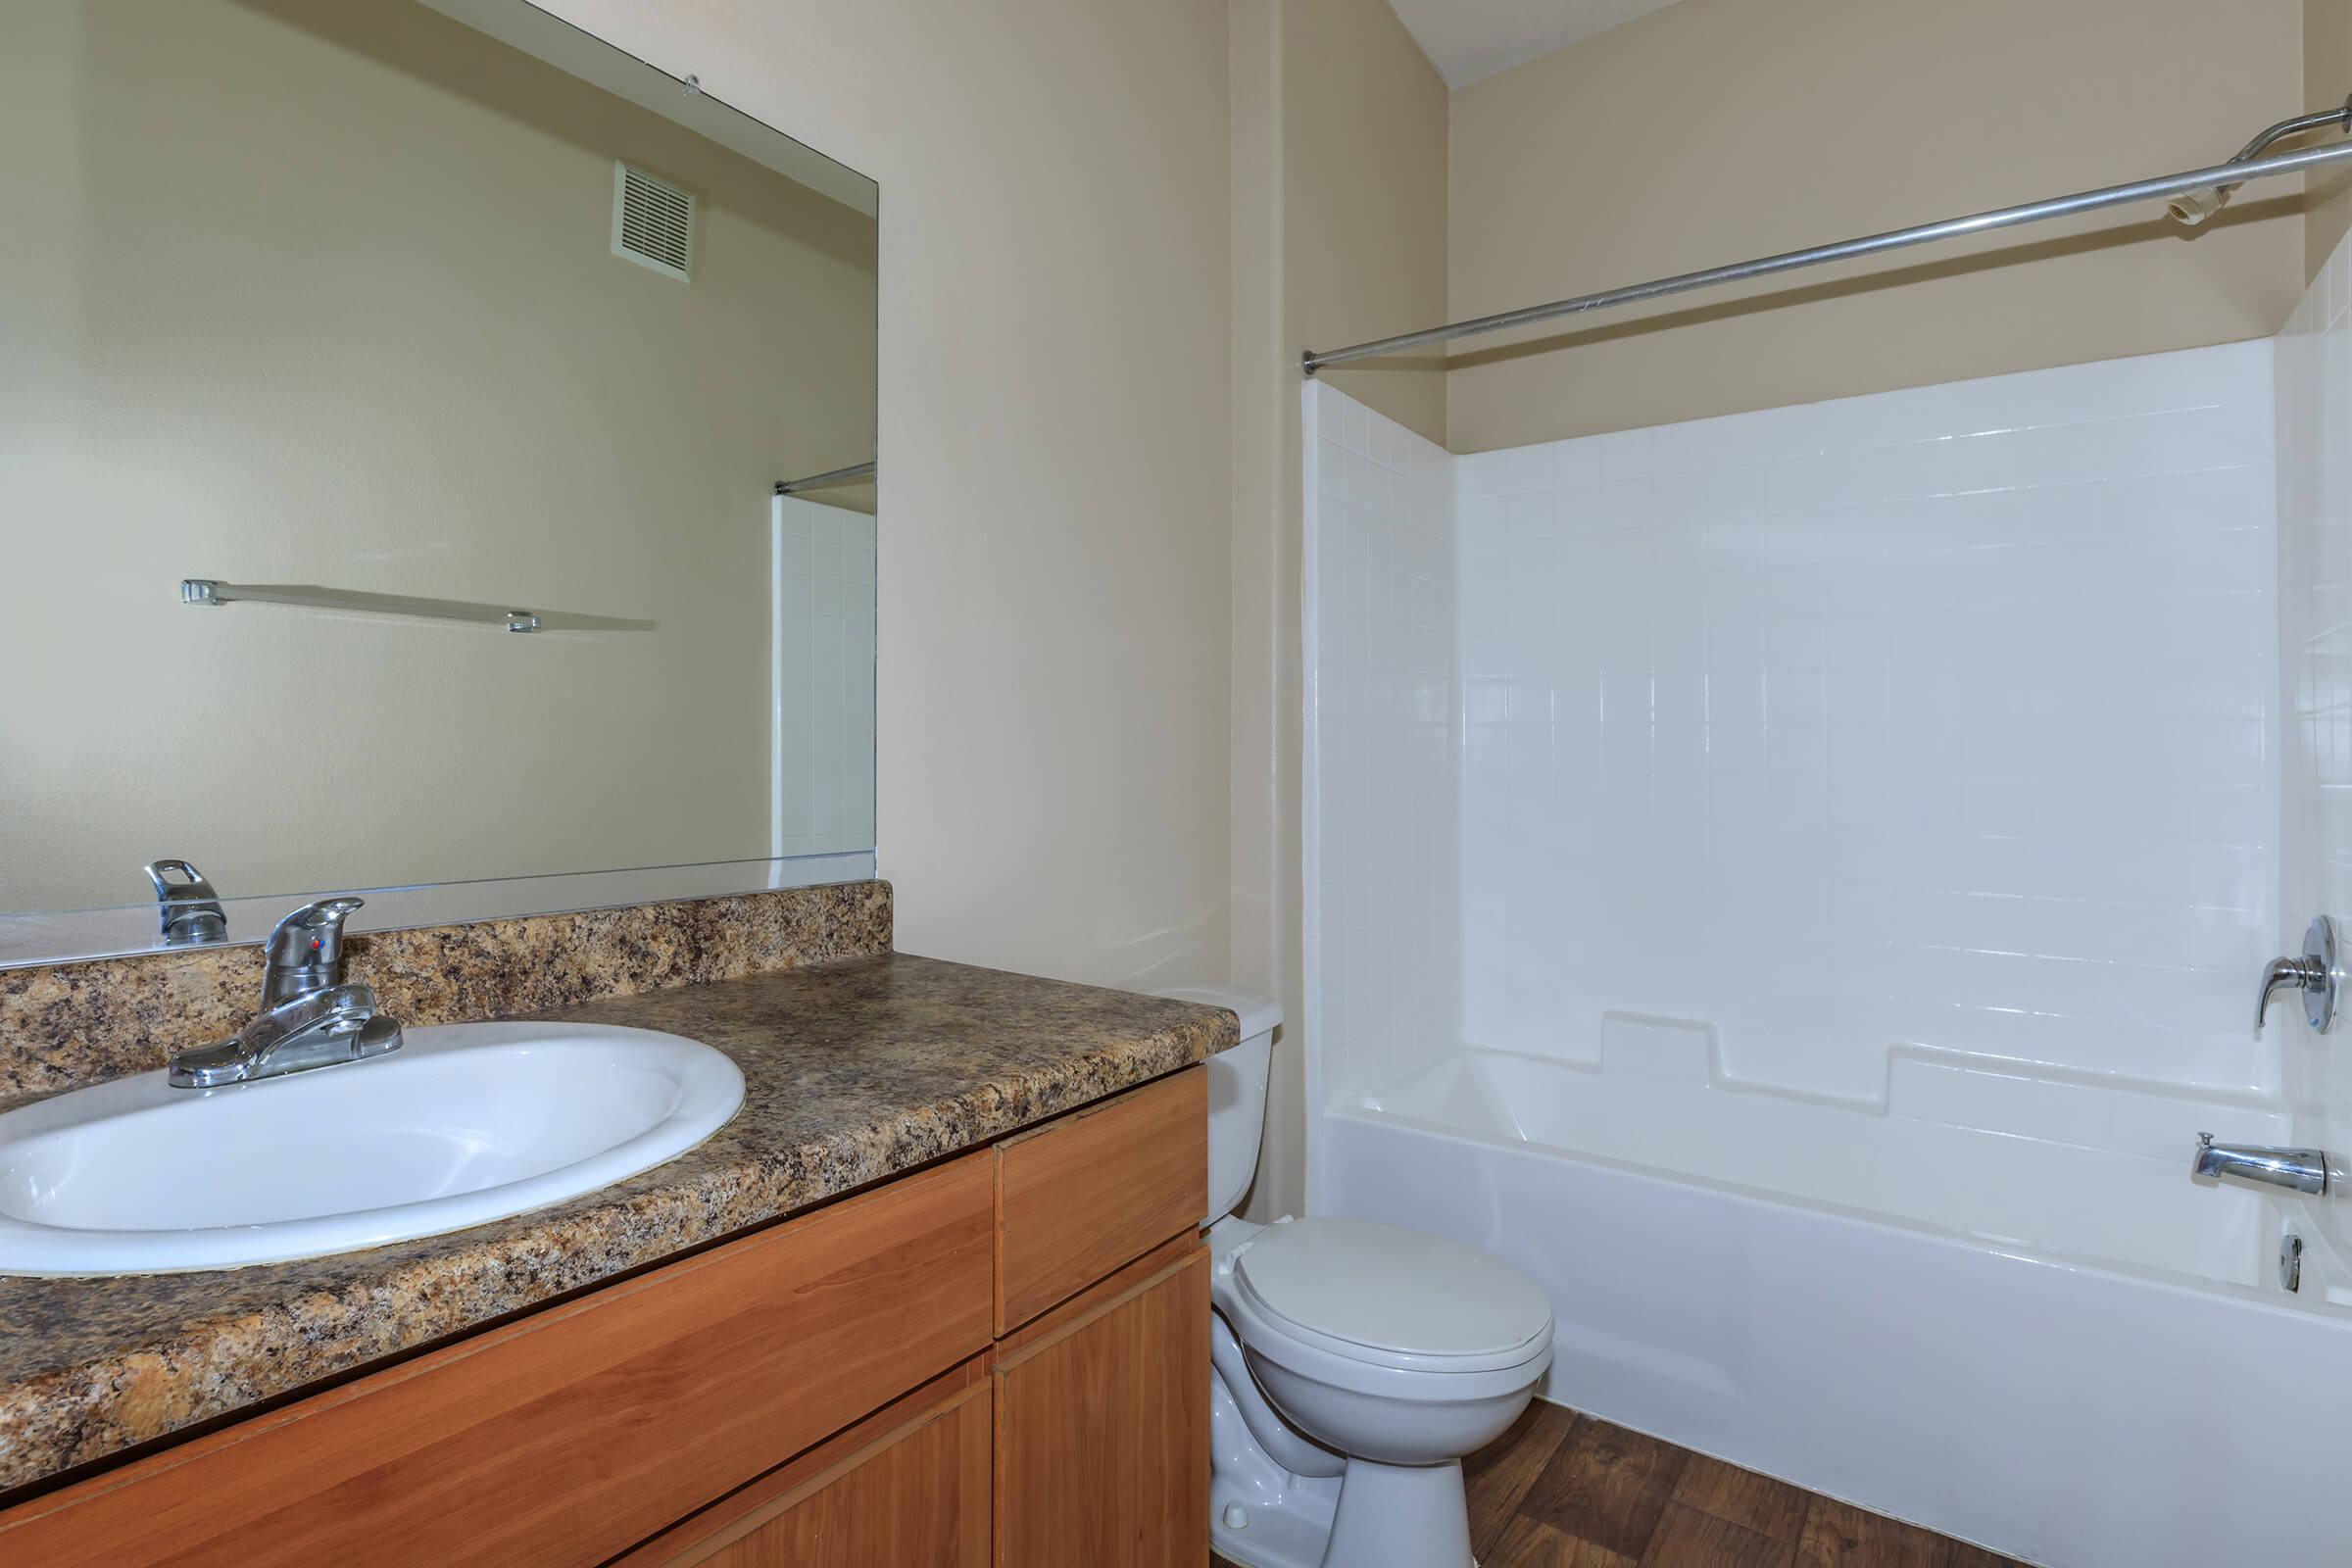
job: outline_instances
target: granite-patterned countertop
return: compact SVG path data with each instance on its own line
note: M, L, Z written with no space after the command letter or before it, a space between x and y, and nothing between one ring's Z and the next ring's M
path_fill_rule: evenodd
M1200 1060L1236 1043L1236 1020L1223 1010L899 955L767 973L599 1002L547 1016L672 1031L725 1050L744 1071L747 1098L737 1117L706 1143L669 1163L579 1200L462 1232L316 1260L203 1273L71 1280L0 1278L0 1492L13 1491L125 1448L438 1340L901 1172Z

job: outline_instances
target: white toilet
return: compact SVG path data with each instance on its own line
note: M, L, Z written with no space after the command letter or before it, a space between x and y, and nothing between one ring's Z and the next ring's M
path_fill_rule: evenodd
M1219 1554L1251 1568L1473 1568L1460 1458L1502 1434L1524 1408L1552 1358L1553 1318L1547 1300L1532 1282L1476 1249L1399 1227L1312 1217L1257 1226L1232 1215L1250 1184L1260 1146L1275 1004L1251 994L1189 987L1159 995L1234 1009L1241 1019L1242 1045L1209 1060L1207 1244L1212 1252L1212 1542Z

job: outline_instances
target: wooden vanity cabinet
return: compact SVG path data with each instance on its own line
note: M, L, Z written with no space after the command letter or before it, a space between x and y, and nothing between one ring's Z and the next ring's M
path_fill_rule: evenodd
M1208 1261L1198 1228L1205 1203L1205 1073L1196 1068L1071 1113L994 1146L996 1340L993 1349L629 1554L614 1568L839 1568L848 1564L919 1568L1196 1568L1208 1560Z
M994 1430L990 1358L982 1354L625 1555L612 1568L815 1568L869 1563L920 1568L987 1568L993 1552L992 1468Z
M1193 1069L1092 1104L998 1144L996 1330L1003 1337L1175 1236L1197 1236L1206 1207L1206 1070Z
M998 1145L997 1561L999 1568L1091 1568L1095 1565L1199 1564L1207 1561L1209 1329L1208 1263L1199 1233L1206 1202L1206 1073L1198 1067L1091 1106Z
M1205 1071L1197 1066L968 1154L0 1511L0 1562L68 1568L485 1565L955 1568L1154 1567L1206 1561L1208 1354L1207 1264L1197 1227L1205 1203Z
M0 1563L84 1568L161 1564L259 1568L604 1562L990 1346L993 1171L982 1152L899 1180L793 1221L681 1260L173 1447L0 1515Z
M1209 1431L1208 1255L1195 1236L1177 1239L998 1347L996 1373L997 1563L1000 1568L1075 1568L1102 1564L1200 1564L1208 1561Z

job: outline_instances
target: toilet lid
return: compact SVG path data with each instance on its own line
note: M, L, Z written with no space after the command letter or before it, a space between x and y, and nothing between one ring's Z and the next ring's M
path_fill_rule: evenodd
M1375 1364L1446 1371L1490 1370L1523 1363L1548 1346L1554 1321L1547 1298L1528 1278L1476 1249L1417 1231L1363 1221L1312 1218L1270 1225L1243 1247L1233 1265L1236 1284L1257 1309L1307 1342Z

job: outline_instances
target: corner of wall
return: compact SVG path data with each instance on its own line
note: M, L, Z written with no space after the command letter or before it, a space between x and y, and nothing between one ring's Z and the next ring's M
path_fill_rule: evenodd
M2308 111L2343 101L2352 91L2352 0L2302 0L2302 39L2303 106ZM2352 171L2340 171L2307 178L2302 214L2305 282L2317 279L2352 223Z

